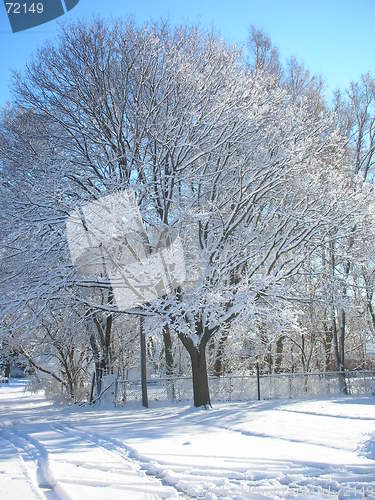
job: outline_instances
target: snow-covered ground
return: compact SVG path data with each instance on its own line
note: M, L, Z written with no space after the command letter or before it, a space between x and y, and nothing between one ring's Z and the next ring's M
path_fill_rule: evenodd
M200 498L204 499L315 498L375 498L375 397L370 397L301 401L278 401L218 404L211 410L197 410L186 404L162 406L155 403L148 411L136 406L115 409L61 408L47 402L42 393L34 394L25 391L22 382L0 385L0 500L10 500L71 498L80 500L103 499Z

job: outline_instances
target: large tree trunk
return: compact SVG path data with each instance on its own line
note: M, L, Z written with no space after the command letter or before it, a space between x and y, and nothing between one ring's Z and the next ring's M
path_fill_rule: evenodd
M209 391L207 368L206 359L205 347L201 346L199 350L195 348L189 352L191 360L192 370L193 385L194 403L195 407L205 406L203 407L211 406Z
M199 407L203 406L206 407L211 406L209 391L208 377L206 359L206 348L208 337L204 336L199 345L199 346L194 345L191 339L183 335L178 335L183 344L186 348L190 356L192 369L193 389L194 406Z

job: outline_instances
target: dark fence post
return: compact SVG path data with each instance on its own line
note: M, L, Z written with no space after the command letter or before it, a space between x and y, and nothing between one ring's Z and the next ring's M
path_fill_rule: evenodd
M91 383L90 392L89 402L92 403L94 398L95 381L96 379L96 373L94 370Z
M146 360L146 342L144 328L144 320L143 316L140 316L140 336L141 358L141 375L142 397L142 405L148 409L147 379Z
M257 396L258 402L261 398L260 397L260 381L259 364L259 359L257 355L256 360L256 365L257 383Z

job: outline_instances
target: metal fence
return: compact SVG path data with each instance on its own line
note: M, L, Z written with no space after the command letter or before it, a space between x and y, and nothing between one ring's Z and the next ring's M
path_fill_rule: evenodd
M260 393L260 399L296 398L307 397L337 395L345 393L351 395L368 395L375 394L375 371L348 371L343 372L287 373L260 375L259 379ZM247 375L231 375L220 377L209 377L209 382L211 401L235 401L254 400L258 399L257 380L256 373ZM148 396L149 400L158 401L181 401L193 399L192 381L191 377L176 377L172 378L152 378L147 382ZM142 398L140 381L130 381L118 379L115 385L115 402L120 405L130 401L140 401Z

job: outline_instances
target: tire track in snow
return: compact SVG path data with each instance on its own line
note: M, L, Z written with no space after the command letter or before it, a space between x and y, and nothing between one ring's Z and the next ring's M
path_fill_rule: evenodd
M193 495L167 477L167 473L162 471L155 462L139 454L135 449L124 443L116 439L79 429L70 425L54 424L50 424L50 428L65 435L68 432L80 436L85 440L109 452L128 464L132 464L137 466L138 470L143 472L148 476L158 481L165 487L172 488L175 492L175 497L183 500L198 499L204 497Z
M0 438L4 441L8 442L10 446L14 449L16 454L16 458L19 463L22 474L26 481L26 482L30 487L36 499L41 500L45 498L38 485L36 479L29 470L21 453L20 448L17 447L11 439L4 435L4 431L0 431Z
M162 470L164 464L158 463L140 454L132 447L116 439L79 429L70 425L53 424L54 429L62 433L71 432L96 445L104 449L128 462L130 461L138 465L140 469L149 476L159 480L165 486L173 487L180 496L177 498L186 499L226 499L233 498L231 492L235 487L239 488L239 492L233 497L237 499L247 498L243 494L243 486L252 482L252 478L248 475L247 471L235 472L231 470L229 476L217 475L217 470L207 467L204 472L192 469L190 466L176 466L182 472L176 472L176 467L169 464L165 464L166 470ZM272 474L268 475L263 473L261 479L279 479L278 475ZM168 468L175 473L180 474L178 478L172 478ZM192 488L186 487L181 483L183 482L188 486L193 478L195 483ZM283 489L295 490L292 485L289 485ZM204 487L208 483L210 484L209 491ZM225 482L226 491L221 490ZM200 492L191 490L197 488ZM260 498L272 498L264 496ZM200 483L196 483L197 478ZM219 489L215 493L215 488Z
M285 460L278 468L269 473L269 479L275 479L280 482L280 486L285 486L290 490L291 495L298 494L309 494L309 488L319 489L321 494L330 497L340 495L340 491L345 489L355 491L359 483L363 489L368 487L371 492L375 479L375 472L372 468L370 471L361 469L361 465L334 465L321 462L306 462L298 465L291 460ZM290 442L304 445L307 442L298 439L279 436L240 429L218 424L212 424L212 427L228 432L237 433L245 437L263 438ZM311 442L310 445L322 448L323 457L325 449L341 450L337 447ZM295 470L293 474L288 473L289 470ZM352 498L363 498L363 496L356 496ZM259 478L263 479L262 474L259 474Z
M70 500L70 496L65 493L65 492L57 482L50 469L48 453L44 446L38 441L27 434L14 430L7 430L7 435L10 437L2 436L14 446L25 464L25 461L31 460L36 466L36 481L30 476L32 483L37 486L38 490L39 498L50 500Z

